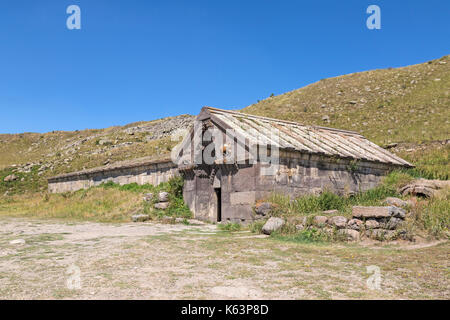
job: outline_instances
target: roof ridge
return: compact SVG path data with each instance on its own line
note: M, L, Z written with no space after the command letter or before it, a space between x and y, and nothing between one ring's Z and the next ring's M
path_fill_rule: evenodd
M146 157L139 158L119 161L106 165L94 167L73 172L68 173L64 173L54 176L48 177L47 180L51 180L81 175L85 174L89 174L111 170L126 168L131 168L146 165L164 163L172 162L172 159L169 157L156 158Z
M307 125L296 122L273 118L248 114L232 110L227 110L206 106L205 105L204 109L215 111L223 112L232 114L241 115L247 117L260 119L262 120L273 121L300 126L313 128L326 130L345 133L354 135L363 136L363 135L357 132L348 130L326 127L314 125Z

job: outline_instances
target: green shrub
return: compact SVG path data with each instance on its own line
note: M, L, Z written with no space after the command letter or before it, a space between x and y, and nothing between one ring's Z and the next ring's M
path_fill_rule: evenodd
M266 221L264 220L259 220L254 222L249 225L249 230L254 233L262 233L262 228L264 225Z
M271 234L271 237L278 240L285 241L289 241L306 243L317 242L323 242L331 240L327 233L319 229L313 228L308 228L310 229L305 229L292 234L285 235L279 232L275 232Z
M437 197L431 199L423 204L421 204L413 210L413 214L416 221L420 226L429 231L431 235L438 237L448 234L450 226L450 189L446 189L443 194Z
M168 183L169 185L169 191L172 195L176 197L181 198L183 197L183 192L184 180L181 176L177 176L170 179Z
M237 223L233 223L229 222L230 223L223 224L219 224L218 227L220 230L229 231L237 231L241 230L241 224Z
M150 184L146 184L140 185L136 183L133 183L122 185L109 181L100 185L99 187L107 189L114 188L123 191L127 191L139 193L148 192L154 193L153 202L144 202L142 210L143 213L148 214L156 218L160 218L164 216L179 217L188 219L192 217L192 213L184 202L182 193L184 182L183 178L179 176L171 178L168 182L159 184L157 187ZM157 202L157 194L162 191L169 192L169 207L165 210L157 210L153 208L154 203Z

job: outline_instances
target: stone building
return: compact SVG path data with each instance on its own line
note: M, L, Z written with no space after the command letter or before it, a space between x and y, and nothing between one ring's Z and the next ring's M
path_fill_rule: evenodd
M89 169L55 176L48 179L48 184L49 192L58 193L73 191L90 188L110 181L122 185L131 183L144 184L150 184L157 185L163 182L167 182L171 178L178 174L177 166L172 162L170 158L157 160L142 158L131 161L126 161L120 162L106 166Z
M375 187L386 173L396 167L411 167L412 165L371 142L358 133L315 126L307 126L291 122L205 107L198 116L195 124L180 146L178 168L185 178L184 199L196 218L213 221L247 222L256 219L252 208L257 200L263 199L274 192L295 197L301 195L320 192L325 189L340 194L354 193ZM204 159L205 151L214 159Z
M249 222L256 218L252 208L255 202L268 196L274 192L295 197L301 195L321 192L326 189L339 194L349 194L367 190L376 186L382 177L395 168L412 167L412 165L371 142L358 133L316 126L307 126L296 123L207 107L204 107L196 119L190 131L173 152L171 160L147 161L136 160L133 164L103 167L49 178L49 191L54 192L70 191L97 185L108 180L122 184L134 182L158 184L177 174L183 175L185 179L183 195L186 203L197 219L217 221Z

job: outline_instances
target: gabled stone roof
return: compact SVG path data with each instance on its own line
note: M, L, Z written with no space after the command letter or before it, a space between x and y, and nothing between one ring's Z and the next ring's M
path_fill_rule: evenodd
M413 167L413 165L368 140L363 136L355 132L318 126L308 126L297 123L236 112L208 107L204 107L196 120L204 120L210 118L215 123L224 129L234 129L236 133L245 137L251 142L259 144L264 141L281 149L313 154L319 154L334 157L348 158L408 167ZM274 141L272 133L273 128L279 132L278 138Z

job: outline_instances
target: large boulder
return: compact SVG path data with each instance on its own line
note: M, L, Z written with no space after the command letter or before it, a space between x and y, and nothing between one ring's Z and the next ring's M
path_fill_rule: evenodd
M269 218L262 228L262 232L269 235L273 232L280 229L285 223L285 222L283 219L275 217L270 217L272 218Z
M332 226L337 227L335 228L341 229L346 228L347 224L347 218L346 218L342 216L335 216L327 219L327 223Z
M159 202L165 202L169 201L169 193L167 192L159 192L158 197Z

